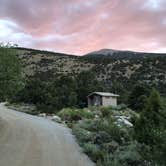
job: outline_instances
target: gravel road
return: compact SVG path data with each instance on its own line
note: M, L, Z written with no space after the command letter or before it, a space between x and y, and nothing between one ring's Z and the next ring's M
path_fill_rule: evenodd
M12 110L5 107L4 103L1 103L0 106L0 166L94 166L94 164L81 152L80 148L76 142L69 129L61 125L39 117L29 115Z

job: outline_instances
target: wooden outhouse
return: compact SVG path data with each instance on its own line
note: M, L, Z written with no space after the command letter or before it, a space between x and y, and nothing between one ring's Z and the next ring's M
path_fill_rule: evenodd
M90 94L87 96L88 104L88 106L117 106L117 99L119 96L119 95L111 93L105 92L94 92Z

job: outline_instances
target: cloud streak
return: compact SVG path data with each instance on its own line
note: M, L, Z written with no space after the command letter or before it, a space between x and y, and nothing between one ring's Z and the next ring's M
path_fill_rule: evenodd
M99 49L106 48L141 51L154 52L166 52L165 42L166 44L166 8L165 10L166 0L132 0L134 1L126 0L80 0L35 0L20 0L0 0L0 41L12 41L18 43L20 46L51 50L81 55Z

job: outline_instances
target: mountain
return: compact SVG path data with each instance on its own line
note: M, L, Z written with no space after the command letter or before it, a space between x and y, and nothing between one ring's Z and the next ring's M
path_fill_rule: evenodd
M152 53L138 52L123 50L125 51L121 50L106 49L102 49L97 51L95 51L87 54L84 56L97 58L102 57L111 57L113 59L131 59L136 58L136 59L140 58L153 57L166 56L166 54L158 53Z
M112 56L114 53L119 52L121 52L119 50L107 49L100 49L102 50L92 52L85 55L88 56L95 56L93 55L99 56L103 55L104 56Z
M166 96L166 54L145 53L128 51L121 51L108 49L104 49L99 51L93 52L81 57L80 56L76 56L64 54L50 52L30 49L18 48L17 50L19 59L21 60L23 65L24 73L27 77L40 77L43 81L48 81L57 77L63 75L73 76L78 74L83 71L91 71L95 74L97 79L113 89L114 92L124 91L129 92L135 84L139 83L143 83L148 85L155 86L162 94Z

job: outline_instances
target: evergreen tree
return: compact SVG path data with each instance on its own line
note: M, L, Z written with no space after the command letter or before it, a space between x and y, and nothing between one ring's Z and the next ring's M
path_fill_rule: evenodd
M137 84L133 89L129 96L128 101L129 107L134 110L141 111L144 107L147 99L147 95L148 96L150 92L148 87L143 84Z
M95 74L93 72L85 71L83 72L82 72L78 75L76 79L77 85L77 92L76 90L78 97L78 105L81 107L86 107L87 105L87 100L86 96L87 97L89 93L96 91L103 91L104 89L104 85L101 84L96 78Z
M23 84L22 79L21 66L18 59L16 55L16 51L14 49L8 48L0 47L0 100L2 101L9 100L21 89Z
M145 109L141 112L140 117L136 122L135 125L135 137L139 142L144 144L150 147L150 153L149 151L150 156L148 156L148 159L152 161L151 162L163 164L166 163L166 160L163 158L166 152L165 153L166 145L166 141L165 136L166 138L165 126L165 122L166 122L163 116L162 115L160 95L159 94L155 89L153 89L150 96L147 101Z
M35 104L40 103L44 103L46 101L45 97L47 94L46 83L42 82L40 79L36 78L32 78L27 80L26 81L24 88L20 91L18 92L15 98L16 101L21 101L27 103L31 103Z

